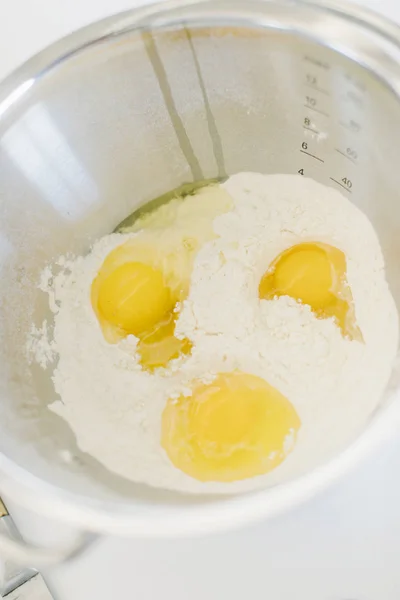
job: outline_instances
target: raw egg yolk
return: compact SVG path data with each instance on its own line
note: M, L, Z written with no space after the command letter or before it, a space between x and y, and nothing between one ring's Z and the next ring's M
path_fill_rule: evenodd
M177 314L173 311L177 300L176 291L172 292L161 267L155 260L155 265L133 259L138 258L142 259L150 254L147 248L134 245L130 242L114 249L107 257L92 284L91 295L92 306L97 316L105 338L110 343L116 343L131 333L139 338L137 349L140 363L145 369L150 370L167 365L169 361L191 351L191 343L186 339L180 340L174 336Z
M355 322L355 318L352 295L346 279L346 261L344 253L335 247L322 243L303 243L294 246L283 252L276 258L262 278L259 287L259 299L270 299L281 296L289 296L302 303L308 305L317 317L322 318L333 317L343 334L355 339L361 339L361 333Z
M98 309L104 319L109 323L118 327L128 334L139 335L162 319L171 307L170 292L164 282L162 272L148 265L138 262L129 262L119 266L104 279L99 289L98 298Z
M193 391L192 396L168 400L162 415L161 443L169 458L176 467L190 476L201 481L230 482L264 474L277 467L286 457L293 447L301 422L292 404L277 390L259 377L238 372L219 374L211 384L199 384Z

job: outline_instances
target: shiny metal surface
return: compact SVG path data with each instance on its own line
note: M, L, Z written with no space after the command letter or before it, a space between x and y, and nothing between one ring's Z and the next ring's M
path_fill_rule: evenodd
M37 572L32 578L13 590L6 596L3 597L7 600L54 600L53 596L50 592L41 574Z
M90 533L78 533L72 540L57 544L39 545L28 543L22 537L1 498L0 499L1 514L0 519L0 599L7 596L37 576L35 587L39 590L45 586L44 581L41 586L42 578L38 572L37 568L48 567L55 564L73 559L77 557L96 541L97 536ZM24 566L34 564L36 568Z
M14 563L2 554L1 561L2 565L0 581L0 597L10 600L52 600L52 596L42 576L36 569L29 567L22 567ZM13 539L22 543L22 539L10 515L1 498L0 499L0 507L2 513L0 519L0 536L13 537Z
M4 489L25 505L83 527L123 534L155 535L196 532L225 527L285 509L330 482L371 447L373 438L382 435L391 412L384 407L362 435L362 443L320 470L281 487L241 498L199 499L157 491L125 481L107 472L93 459L78 450L70 429L45 408L54 395L49 374L28 363L23 346L32 321L38 323L47 316L46 302L36 285L42 267L64 252L85 252L93 239L108 232L143 203L195 178L211 178L238 171L302 173L340 189L368 214L379 234L386 258L390 284L396 300L400 302L400 221L398 152L400 141L400 34L397 27L365 11L359 11L342 2L206 0L168 3L120 15L82 30L37 56L4 82L0 89L0 217L1 321L0 391L1 405L0 468ZM386 403L398 387L395 377Z

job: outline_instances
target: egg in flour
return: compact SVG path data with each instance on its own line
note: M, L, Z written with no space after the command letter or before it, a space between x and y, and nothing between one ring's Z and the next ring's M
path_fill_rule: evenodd
M320 242L308 242L295 245L282 252L272 263L262 278L259 287L259 295L261 299L271 299L275 297L288 296L308 306L320 318L333 318L344 334L354 339L362 340L362 334L356 323L353 298L346 277L346 259L344 253L336 247Z
M300 424L300 420L292 404L278 391L261 378L238 372L219 374L212 383L195 385L190 396L182 396L177 399L169 399L163 412L161 442L173 464L184 472L200 481L231 482L265 474L277 467L293 449Z
M186 339L179 339L175 336L176 304L182 296L185 282L177 277L173 280L169 277L168 260L151 245L146 246L134 239L129 241L113 250L106 258L92 284L91 291L91 300L106 340L111 343L116 343L129 335L133 335L139 339L137 350L143 367L150 369L160 366L164 366L172 359L190 352L190 342Z
M152 213L147 214L128 230L136 236L116 248L106 257L91 285L91 301L105 337L111 343L116 343L129 335L136 336L139 340L137 349L142 366L150 370L167 365L171 360L190 353L192 343L186 338L175 337L175 323L179 313L178 304L185 299L189 288L192 264L197 251L207 240L213 238L212 219L231 207L231 198L218 185L210 185L197 191L195 213L188 211L189 200L176 199Z
M110 471L130 480L158 487L194 493L234 493L279 484L317 467L343 449L356 436L377 405L387 383L397 348L397 313L386 282L379 242L368 219L347 199L334 190L300 176L239 173L220 185L204 188L184 199L176 199L139 220L129 230L97 240L89 254L66 263L66 270L49 283L52 305L56 307L53 344L59 356L52 380L61 399L50 408L70 424L80 449L92 455Z

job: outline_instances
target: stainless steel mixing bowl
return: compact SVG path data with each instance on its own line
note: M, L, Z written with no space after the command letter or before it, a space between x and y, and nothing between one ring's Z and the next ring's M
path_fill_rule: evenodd
M185 497L132 484L108 473L95 460L78 451L72 431L46 408L54 393L49 375L27 362L24 347L32 321L38 323L46 313L44 298L37 288L39 273L48 262L64 252L85 252L92 240L110 231L137 206L185 182L243 171L302 173L341 190L368 215L379 234L387 264L387 275L396 301L400 300L400 167L400 29L370 13L335 0L189 0L152 6L113 17L71 35L29 61L0 86L0 212L1 318L0 397L1 401L0 488L10 497L34 510L87 530L128 535L176 535L220 529L276 513L315 493L361 458L397 423L398 407L392 401L398 386L395 372L385 400L356 442L326 465L315 464L315 470L281 486L237 497L215 498ZM2 538L0 549L21 555L22 549ZM59 560L61 552L41 550L38 558Z

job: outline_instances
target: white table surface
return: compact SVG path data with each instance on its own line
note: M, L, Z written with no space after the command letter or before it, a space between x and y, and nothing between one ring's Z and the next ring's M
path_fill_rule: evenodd
M86 555L73 563L53 569L46 577L57 600L104 600L108 599L170 600L400 600L400 438L392 437L375 452L374 457L332 489L288 514L232 533L210 537L170 541L149 541L107 538L102 540ZM52 41L89 22L131 7L136 0L0 0L0 77ZM364 4L382 12L400 22L400 0L364 0ZM39 531L39 525L28 515L19 512L18 521L23 530Z

